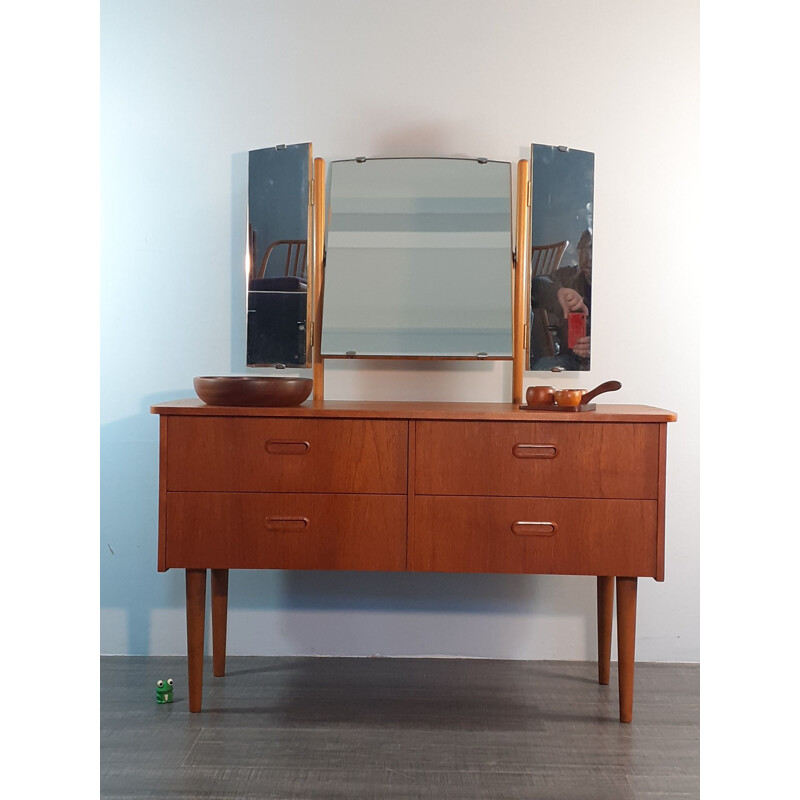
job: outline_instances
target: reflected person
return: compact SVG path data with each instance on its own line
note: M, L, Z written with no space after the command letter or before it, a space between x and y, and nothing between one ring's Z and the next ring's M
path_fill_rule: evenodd
M534 326L531 351L531 370L547 370L560 367L569 370L589 370L592 267L592 233L586 229L580 237L577 247L578 265L560 267L551 274L534 278L532 285L532 307L534 316L544 314L545 324L548 333L546 342L541 325ZM567 321L569 313L581 313L586 315L586 331L569 350L567 346Z

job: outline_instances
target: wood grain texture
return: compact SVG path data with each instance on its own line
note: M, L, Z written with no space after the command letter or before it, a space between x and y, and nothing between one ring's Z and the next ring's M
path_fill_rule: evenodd
M319 403L292 409L212 408L187 400L153 407L162 417L158 568L185 567L190 709L197 712L201 703L206 569L211 568L215 676L225 672L228 569L416 570L421 571L598 575L599 680L608 681L610 650L610 576L616 576L620 671L620 720L631 721L637 576L663 577L666 426L673 413L639 406L616 406L578 416L547 414L536 417L503 404L417 403Z
M286 494L219 492L170 492L167 501L168 532L166 552L167 567L192 567L270 569L384 570L391 571L404 570L406 565L406 495Z
M321 158L315 158L313 162L313 185L312 200L314 205L313 214L314 242L312 267L313 273L313 317L309 317L313 322L313 397L315 401L324 401L324 360L321 353L322 314L324 291L324 272L323 268L325 233L325 188L326 176L325 161Z
M449 572L605 575L627 574L653 576L656 569L656 502L652 501L417 496L415 500L415 514L412 570ZM513 523L520 521L554 522L558 530L552 535L519 536L512 531Z
M169 450L168 438L169 418L163 416L159 418L160 439L159 462L159 496L158 529L157 571L166 571L166 509L167 487L167 462Z
M215 677L221 677L225 675L227 633L227 620L229 573L228 569L211 569L212 618L213 672Z
M414 562L414 553L413 549L415 540L414 532L415 526L415 504L414 477L416 470L416 421L409 421L408 440L408 477L407 481L408 489L406 508L407 525L406 530L406 570L411 570L411 566Z
M658 492L659 508L657 548L658 554L658 569L655 577L657 581L664 581L665 575L665 541L666 537L665 522L666 500L666 471L667 449L667 424L661 422L659 426L659 454L658 465L659 469L658 482Z
M517 165L516 245L515 250L513 325L512 403L522 404L524 374L528 360L527 356L528 350L527 334L530 315L529 310L530 296L528 283L529 265L529 239L530 235L529 216L529 194L528 189L530 166L528 159L520 159Z
M617 576L616 580L617 600L617 622L618 644L619 674L619 699L620 721L624 723L631 723L633 714L636 615L637 597L637 577Z
M186 594L186 607L188 670L189 704L189 710L193 712L200 712L202 705L203 673L206 594L206 586L207 578L206 569L187 569L185 574Z
M658 495L659 431L656 425L542 422L524 423L487 422L480 425L461 421L431 422L417 422L417 458L415 491L419 494L617 498L655 499ZM526 453L541 445L542 457L527 457Z
M610 681L611 649L612 641L614 598L615 581L613 576L597 576L597 621L598 643L598 682L602 685L608 685Z
M405 493L407 486L407 423L400 421L368 420L340 420L334 425L318 420L294 419L258 419L222 417L211 420L188 418L171 418L169 422L169 457L167 467L167 491L227 491Z
M487 421L563 421L584 422L588 421L603 422L629 422L652 423L676 421L677 416L674 412L654 407L639 405L597 404L597 410L578 415L560 413L553 411L522 411L517 404L509 403L393 401L333 401L329 400L309 401L295 408L256 408L207 406L196 397L154 404L150 413L173 416L210 416L362 419L439 419Z
M309 142L308 153L307 219L304 252L305 260L304 267L308 289L306 293L306 330L305 367L313 367L314 363L313 350L315 326L315 312L318 295L318 290L315 285L316 274L315 229L316 220L315 213L316 196L314 189L315 170L313 154L313 145Z

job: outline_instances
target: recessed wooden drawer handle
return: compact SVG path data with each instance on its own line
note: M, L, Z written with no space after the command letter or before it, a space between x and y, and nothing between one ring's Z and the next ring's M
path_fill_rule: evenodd
M266 451L271 454L296 455L302 455L307 453L310 449L310 444L306 441L276 440L267 440L265 444Z
M265 523L266 528L269 530L291 531L298 530L303 530L307 528L309 524L309 520L304 517L267 517Z
M553 522L529 521L516 521L511 524L511 529L514 534L519 535L528 535L547 536L554 535L557 531L557 524Z
M530 458L551 459L556 457L557 453L557 449L555 445L551 444L526 444L518 443L513 445L512 452L515 457L522 458Z

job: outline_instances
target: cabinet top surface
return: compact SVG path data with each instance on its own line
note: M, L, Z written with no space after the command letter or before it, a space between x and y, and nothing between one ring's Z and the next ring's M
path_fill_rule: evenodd
M310 400L299 406L289 408L209 406L196 397L154 404L151 408L151 413L162 415L317 418L403 419L513 421L602 422L671 422L677 419L676 413L655 407L640 405L597 404L595 410L582 412L562 411L527 411L512 403L446 402L390 401L318 401Z

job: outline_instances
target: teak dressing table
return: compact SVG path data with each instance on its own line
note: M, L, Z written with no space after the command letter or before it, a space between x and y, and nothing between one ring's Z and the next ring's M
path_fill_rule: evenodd
M313 399L291 408L209 406L197 399L160 403L150 410L160 416L160 459L158 569L185 568L190 711L201 711L207 572L211 572L213 674L224 676L229 569L279 569L596 575L599 683L609 684L614 597L616 590L620 721L632 720L637 578L664 579L666 430L675 413L650 406L598 404L593 411L521 410L523 377L528 361L530 191L518 191L515 259L510 260L513 278L512 363L512 403L335 402L324 398L324 358L321 350L325 204L325 163L315 157L309 196L313 246L308 253L311 276ZM518 161L517 186L530 188L528 161Z
M224 676L229 569L353 570L597 575L599 683L609 683L614 589L617 600L620 721L632 719L637 577L664 578L664 529L666 430L675 413L647 406L600 404L589 413L526 412L516 404L310 401L296 408L213 407L193 399L156 404L151 411L160 415L160 480L158 569L185 568L190 711L201 710L207 570L211 570L213 674Z

